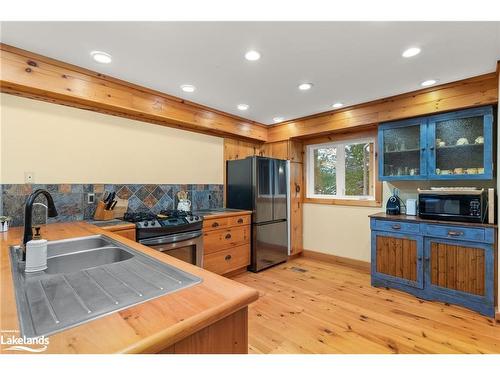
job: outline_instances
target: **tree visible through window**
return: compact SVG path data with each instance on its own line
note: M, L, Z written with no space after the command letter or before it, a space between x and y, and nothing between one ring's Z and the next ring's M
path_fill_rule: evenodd
M336 195L336 147L329 148L319 148L314 150L314 190L315 194L330 195Z
M361 143L357 144L349 144L345 146L345 196L363 196L370 195L370 154L371 150L370 143Z
M374 139L362 140L338 142L320 145L312 145L308 146L308 171L307 175L308 193L309 197L327 198L370 199L374 199Z

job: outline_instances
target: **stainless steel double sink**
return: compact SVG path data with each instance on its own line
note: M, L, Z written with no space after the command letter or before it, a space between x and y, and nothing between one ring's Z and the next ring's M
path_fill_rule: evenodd
M92 236L48 242L48 268L44 271L32 273L24 273L25 264L22 260L22 254L19 246L10 247L10 253L21 334L27 337L47 336L117 311L194 285L201 282L200 278L157 260L103 235Z

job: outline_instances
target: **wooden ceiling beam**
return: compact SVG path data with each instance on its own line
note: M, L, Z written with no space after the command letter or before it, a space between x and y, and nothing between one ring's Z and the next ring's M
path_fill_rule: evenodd
M172 96L79 67L0 43L0 91L7 93L51 102L186 130L230 138L244 139L251 142L276 142L294 138L309 138L337 132L346 132L376 125L381 122L396 120L477 106L497 103L499 95L498 73L500 69L500 60L495 72L458 81L353 106L300 118L271 126L267 126Z
M66 63L26 51L4 44L0 44L0 88L1 92L32 98L94 111L153 123L165 126L220 136L245 139L257 142L265 142L267 138L267 126L152 90Z
M369 125L375 126L381 122L396 120L489 104L494 104L498 102L498 80L495 72L420 90L362 104L292 120L271 126L268 133L268 143L293 138L309 138L313 136L328 134L333 132L354 130Z

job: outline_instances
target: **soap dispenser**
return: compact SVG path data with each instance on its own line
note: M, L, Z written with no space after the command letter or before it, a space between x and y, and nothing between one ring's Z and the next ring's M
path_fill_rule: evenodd
M47 240L41 238L40 231L40 227L34 227L35 233L32 240L28 241L26 244L26 256L25 271L26 273L43 271L43 270L47 269Z

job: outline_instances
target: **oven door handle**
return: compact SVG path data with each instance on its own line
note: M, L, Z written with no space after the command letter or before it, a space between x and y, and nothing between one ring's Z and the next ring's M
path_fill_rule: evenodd
M179 233L166 236L151 238L139 240L139 243L150 246L151 245L169 244L171 243L183 241L199 237L202 235L202 230L197 231L184 233Z

